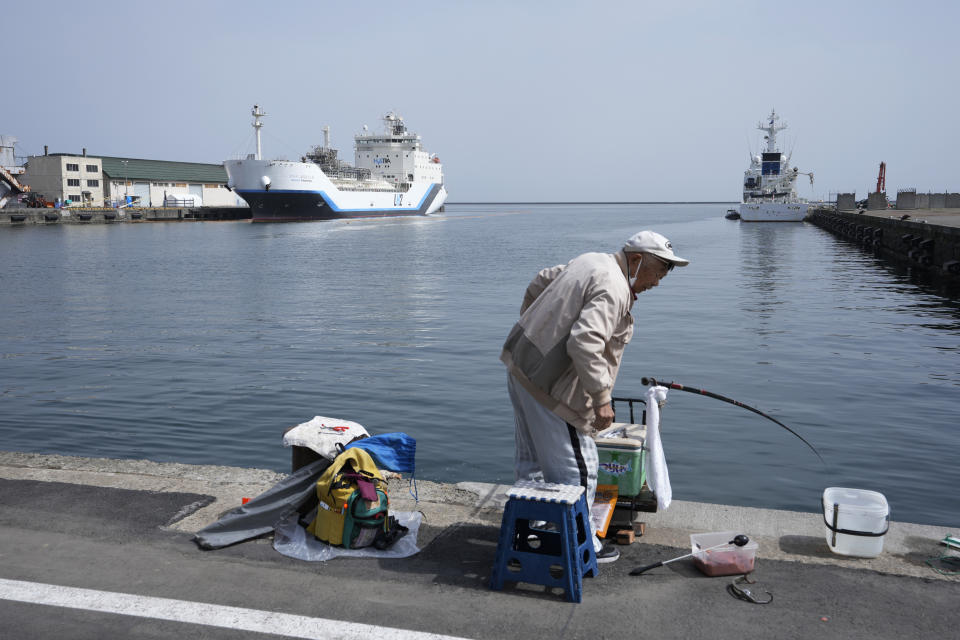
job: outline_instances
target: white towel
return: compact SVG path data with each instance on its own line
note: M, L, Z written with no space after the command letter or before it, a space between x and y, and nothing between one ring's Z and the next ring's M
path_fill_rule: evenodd
M672 491L660 436L659 427L660 418L659 409L659 404L666 401L668 389L662 386L650 386L646 393L646 419L647 435L646 444L648 449L647 466L648 464L647 483L656 495L659 510L664 510L668 508L672 499Z
M341 452L337 445L344 446L359 437L370 436L363 426L354 422L331 417L315 416L312 420L298 425L288 430L283 436L283 445L289 447L294 446L305 447L310 449L327 459L332 460Z

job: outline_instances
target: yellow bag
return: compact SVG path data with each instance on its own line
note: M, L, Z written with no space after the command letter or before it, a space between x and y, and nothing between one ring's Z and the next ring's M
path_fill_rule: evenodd
M317 493L319 504L316 518L306 529L318 539L332 545L356 548L372 544L377 530L388 530L388 501L385 481L371 456L365 450L354 446L338 455L317 482ZM356 473L372 482L376 490L377 501L363 500L358 491Z

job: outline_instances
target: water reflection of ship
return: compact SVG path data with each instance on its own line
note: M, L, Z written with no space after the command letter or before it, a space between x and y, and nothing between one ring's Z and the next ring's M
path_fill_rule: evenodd
M778 317L790 301L784 290L790 286L790 274L797 271L793 264L795 237L804 227L791 225L786 229L778 225L774 228L768 225L748 225L740 227L742 275L742 288L748 295L743 296L740 307L747 317L756 319L756 325L742 328L762 336L784 333L788 330Z

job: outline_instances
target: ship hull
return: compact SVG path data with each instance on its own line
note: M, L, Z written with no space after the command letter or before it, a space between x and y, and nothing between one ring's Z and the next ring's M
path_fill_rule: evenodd
M251 221L256 222L287 222L342 219L429 215L442 209L446 196L446 192L442 185L431 185L417 207L379 206L373 205L366 208L341 208L329 195L321 191L248 191L237 189L237 194L247 202L251 210Z
M741 204L739 210L741 220L747 222L790 222L803 221L807 215L808 203L786 202L752 202Z
M247 159L224 162L228 177L228 186L247 202L251 210L251 219L255 222L282 222L429 215L441 211L447 196L446 188L440 183L416 182L405 192L384 190L374 191L350 191L338 189L315 164L280 161L267 161Z

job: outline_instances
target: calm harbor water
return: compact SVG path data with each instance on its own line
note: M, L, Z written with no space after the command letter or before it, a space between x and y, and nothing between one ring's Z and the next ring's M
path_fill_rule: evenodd
M675 498L816 512L825 486L848 486L884 492L896 520L953 526L960 524L959 472L954 457L960 446L960 302L809 224L746 224L724 220L725 205L670 205L449 205L446 215L434 218L292 224L176 223L6 228L0 237L0 450L289 469L290 452L280 444L283 429L318 415L355 420L374 433L404 431L418 440L417 477L443 481L512 481L513 425L499 349L517 315L525 286L537 270L592 250L613 251L633 232L647 227L663 233L692 265L672 272L658 288L641 295L634 308L637 326L616 387L617 396L642 396L641 376L652 376L714 391L763 410L798 431L819 449L827 465L777 425L735 406L673 390L663 413L663 437Z

